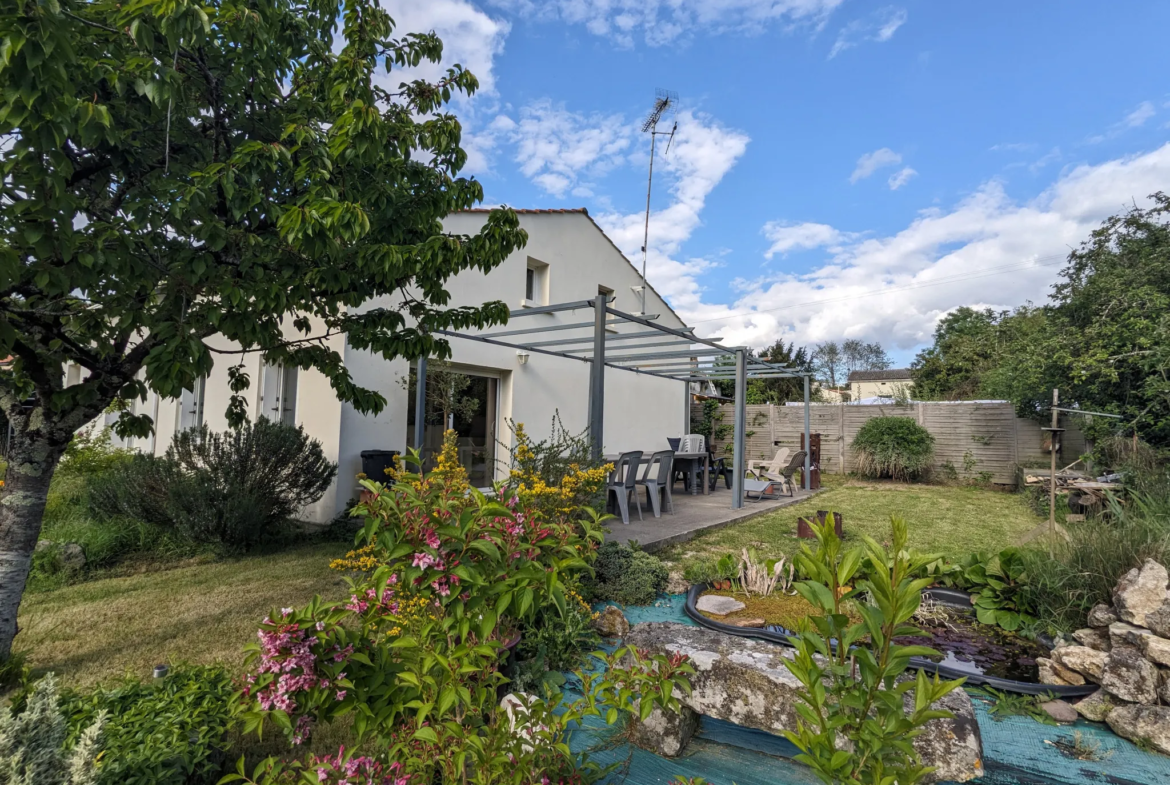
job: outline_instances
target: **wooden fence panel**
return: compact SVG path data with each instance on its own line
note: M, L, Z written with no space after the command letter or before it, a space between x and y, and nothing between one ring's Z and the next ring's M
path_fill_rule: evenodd
M966 479L986 479L997 484L1014 485L1018 463L1046 460L1045 434L1035 421L1017 417L1010 403L944 402L924 402L905 405L814 405L810 407L810 432L821 434L821 468L826 474L855 471L850 446L860 428L873 416L904 416L915 420L935 436L935 466L937 470ZM799 449L804 426L803 406L752 405L747 407L747 436L745 448L747 460L768 460L783 446L794 452ZM1062 452L1067 464L1088 449L1083 434L1072 425L1067 425ZM726 438L713 440L716 454L730 456L732 449L730 427L725 427ZM731 426L734 420L733 406L726 404L721 407L722 426ZM702 417L702 407L695 405L691 422L699 422Z

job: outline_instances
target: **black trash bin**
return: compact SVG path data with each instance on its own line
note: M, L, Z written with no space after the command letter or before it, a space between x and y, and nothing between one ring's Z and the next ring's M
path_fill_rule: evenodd
M385 469L394 467L394 458L399 455L399 451L391 450L365 450L360 453L362 464L362 472L371 480L386 484L393 483L393 478L386 474Z

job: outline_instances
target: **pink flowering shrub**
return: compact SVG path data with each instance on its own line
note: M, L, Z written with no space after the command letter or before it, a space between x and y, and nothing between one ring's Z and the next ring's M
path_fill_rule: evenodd
M363 480L372 498L354 510L365 517L363 553L374 554L373 567L349 579L348 599L326 604L317 597L304 608L276 611L264 622L250 651L246 693L254 703L244 717L246 730L260 730L267 721L277 724L296 745L305 742L317 724L350 715L357 742L376 741L370 748L385 750L377 759L347 757L343 749L330 758L299 764L307 782L391 785L429 785L434 781L566 785L587 781L590 768L564 744L569 724L591 714L615 722L619 714L672 703L672 691L685 685L686 663L646 659L628 651L607 659L611 668L601 680L585 673L586 697L565 705L558 696L532 697L526 734L518 732L499 709L497 695L507 680L499 671L517 621L531 616L538 607L566 607L564 581L587 569L600 537L596 514L583 520L537 516L508 491L493 500L468 487L457 463L440 461L441 470L424 477L402 473L393 487Z

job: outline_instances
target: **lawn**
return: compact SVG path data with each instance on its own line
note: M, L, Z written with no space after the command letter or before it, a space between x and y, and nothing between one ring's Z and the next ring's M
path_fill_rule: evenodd
M345 596L342 575L327 568L330 560L344 554L348 547L338 543L307 545L272 554L226 560L137 575L97 580L46 592L27 594L21 607L15 650L24 652L36 672L54 671L68 686L81 687L128 673L147 678L154 664L183 661L202 664L219 663L242 672L242 646L255 639L256 626L273 608L304 605L315 593L332 600Z
M831 510L842 514L845 539L856 541L862 533L881 541L888 539L890 515L901 515L909 524L911 545L918 550L955 558L970 551L992 551L1008 546L1041 521L1020 494L979 488L859 481L829 475L826 489L810 500L703 535L655 554L680 568L752 546L769 555L793 554L800 545L795 535L797 516L815 516L817 510Z

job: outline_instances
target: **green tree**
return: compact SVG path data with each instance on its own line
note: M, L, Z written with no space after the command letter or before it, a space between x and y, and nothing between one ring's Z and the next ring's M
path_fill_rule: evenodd
M747 404L781 404L787 401L803 400L803 380L799 378L770 378L766 379L749 379L747 383L746 400ZM749 354L749 359L758 359L786 366L793 369L803 370L810 366L809 354L804 347L796 347L794 341L787 344L782 340L778 340L769 347L757 353L753 350ZM734 397L735 380L718 380L714 382L721 396ZM715 366L734 368L734 356L722 355L715 360Z
M211 370L215 352L232 362L230 422L245 420L243 353L262 352L270 361L324 372L339 397L364 413L380 411L384 397L355 384L328 338L342 335L349 346L388 357L450 356L433 330L488 326L507 320L503 302L449 309L445 280L464 269L488 271L526 241L513 211L495 210L477 236L444 235L440 219L483 199L479 183L457 176L466 161L459 122L443 108L454 94L475 91L475 77L456 65L435 83L415 79L390 89L396 69L440 60L442 44L433 34L392 38L393 22L374 0L208 0L205 5L179 0L15 0L0 7L0 357L11 354L15 361L0 373L0 403L15 432L0 510L0 659L8 655L50 479L74 432L113 403L141 398L150 390L174 398ZM150 418L124 411L115 428L123 435L150 433ZM87 371L83 382L65 387L63 368L73 362Z
M998 373L1002 386L1022 413L1043 416L1051 400L1051 388L1060 388L1062 400L1077 408L1121 414L1123 429L1138 431L1151 445L1170 447L1170 222L1170 196L1159 192L1151 197L1152 205L1109 218L1070 256L1045 310L1046 319L1026 340L1019 338ZM1083 424L1091 435L1117 426L1099 419Z
M963 306L946 315L936 327L933 344L919 353L911 365L915 397L928 400L958 400L989 396L1002 391L1005 381L997 371L1006 358L1021 348L1034 334L1035 328L1045 318L1042 310L1027 305L1012 311L978 310Z

